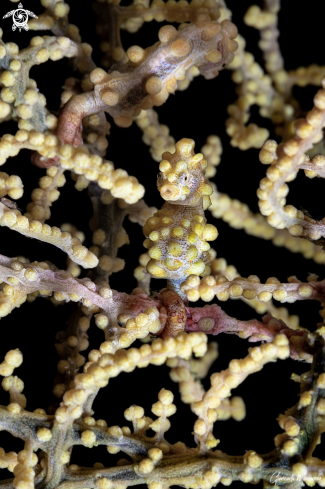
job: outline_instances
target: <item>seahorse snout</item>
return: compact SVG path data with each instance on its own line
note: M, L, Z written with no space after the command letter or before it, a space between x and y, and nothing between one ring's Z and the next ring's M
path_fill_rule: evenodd
M167 201L175 201L179 199L181 195L181 190L179 189L175 186L170 184L166 184L159 188L159 190L162 198Z

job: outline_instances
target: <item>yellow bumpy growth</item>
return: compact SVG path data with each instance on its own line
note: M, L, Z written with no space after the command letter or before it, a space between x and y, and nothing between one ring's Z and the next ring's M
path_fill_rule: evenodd
M212 195L212 188L207 182L205 175L207 162L201 153L194 154L194 140L184 138L176 143L176 150L173 154L166 152L162 155L163 159L159 166L160 172L157 183L158 189L162 197L166 201L162 208L146 221L143 231L147 239L143 242L151 258L147 265L147 270L153 278L166 278L176 285L181 283L190 275L204 275L209 273L210 269L208 265L209 259L208 251L210 247L208 242L216 239L218 235L217 229L212 225L207 223L204 213L211 203L209 195Z

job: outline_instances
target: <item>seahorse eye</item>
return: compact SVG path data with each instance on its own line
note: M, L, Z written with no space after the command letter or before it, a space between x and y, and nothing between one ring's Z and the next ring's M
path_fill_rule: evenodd
M158 187L162 185L164 179L162 174L160 173L158 174L157 175L157 185Z
M180 177L180 181L182 185L186 185L188 183L189 179L189 175L187 173L183 173Z

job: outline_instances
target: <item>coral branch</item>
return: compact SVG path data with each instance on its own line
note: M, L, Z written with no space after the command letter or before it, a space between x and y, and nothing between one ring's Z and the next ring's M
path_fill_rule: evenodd
M130 5L121 5L121 0L96 0L92 15L87 1L41 0L34 7L12 0L0 33L0 167L0 252L1 383L0 430L4 448L0 448L0 468L4 469L0 489L121 489L144 484L150 489L213 489L219 482L228 487L233 481L294 489L317 484L325 488L325 465L320 438L325 429L325 279L320 265L325 264L325 219L315 220L323 204L321 184L325 175L325 70L322 59L323 16L312 2L284 2L280 13L280 0L265 0L257 7L246 1L232 2L238 31L225 0L131 0ZM293 199L309 211L285 204L290 184L302 169L309 182L296 180ZM265 454L272 433L271 410L282 431L274 437L275 448ZM255 192L262 170L256 152L260 150L260 162L269 166L257 192L261 214L256 212ZM311 111L305 112L311 87L321 85ZM209 243L217 238L216 218L221 236L214 251ZM290 403L289 395L300 385L299 397ZM29 35L28 30L47 31L51 35ZM144 231L146 252L141 251L141 225ZM287 374L295 382L290 390L284 382ZM280 48L291 53L289 62L283 60ZM320 304L319 319L315 321L314 303ZM220 357L213 337L220 334ZM97 40L91 36L95 15ZM258 44L263 55L248 50ZM203 152L194 154L195 139ZM243 354L244 343L256 343ZM165 364L170 368L171 387L167 378ZM207 222L206 209L211 209L211 224ZM183 401L178 408L175 388ZM284 29L279 39L278 18ZM300 362L292 374L292 360ZM243 24L238 14L247 10ZM250 37L250 26L260 31ZM277 359L288 360L273 368ZM210 371L211 385L204 382ZM83 43L78 28L89 43ZM272 246L286 248L276 253ZM265 140L269 132L276 140ZM289 251L303 256L290 257Z
M306 119L299 119L295 124L295 136L276 149L277 157L270 161L274 164L267 171L267 177L260 182L260 187L258 193L260 210L263 215L268 216L267 219L270 224L278 229L287 228L293 236L308 237L315 241L325 235L324 223L321 221L316 221L305 215L292 206L285 206L286 199L289 189L285 182L289 182L295 179L301 163L305 163L305 158L304 154L308 149L312 148L313 144L322 138L322 129L325 124L325 109L324 111L325 90L321 89L317 93L314 99L314 107L307 115ZM265 158L268 153L272 154L274 145L270 142L266 142L261 153L261 159L266 162Z
M298 359L299 358L311 362L312 356L308 353L307 336L307 331L296 329L291 329L281 320L275 318L269 313L262 318L262 322L257 320L242 321L229 317L219 306L215 305L205 306L202 308L188 308L188 312L190 316L187 320L186 327L186 331L202 331L208 334L217 335L224 332L225 333L237 334L242 338L248 338L250 342L264 341L271 342L277 334L284 334L290 341L291 354L292 358Z

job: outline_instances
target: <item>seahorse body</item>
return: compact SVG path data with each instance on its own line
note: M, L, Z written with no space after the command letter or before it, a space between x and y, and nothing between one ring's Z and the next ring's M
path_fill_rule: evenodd
M184 138L176 144L176 150L174 154L167 152L162 155L163 159L159 165L160 172L157 183L158 189L162 197L166 202L161 209L148 219L143 229L144 234L148 238L143 242L151 258L147 265L147 271L155 278L166 278L177 288L190 275L204 275L209 273L208 258L209 242L217 238L218 232L215 226L207 223L204 213L211 203L209 195L213 192L212 188L207 182L204 171L208 163L201 153L194 154L194 140Z

